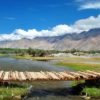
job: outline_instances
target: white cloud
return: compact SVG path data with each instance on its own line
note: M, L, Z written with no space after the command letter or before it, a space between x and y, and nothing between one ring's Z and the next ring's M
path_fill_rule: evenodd
M100 1L95 1L97 0L93 1L94 0L90 1L90 0L87 2L86 1L81 4L79 10L90 9L100 9Z
M100 15L96 16L98 17L90 16L90 17L85 19L81 19L77 21L72 25L63 24L59 25L58 25L54 27L49 30L39 30L41 31L34 29L30 29L26 31L26 30L21 29L17 29L11 33L9 34L1 34L0 37L0 41L7 40L18 40L24 38L32 39L39 36L41 37L44 36L57 36L65 34L78 33L85 31L87 31L93 28L100 28Z
M100 15L96 16L98 17L90 16L89 18L83 19L76 21L74 25L72 26L75 30L76 29L81 32L83 31L87 31L93 28L100 28Z

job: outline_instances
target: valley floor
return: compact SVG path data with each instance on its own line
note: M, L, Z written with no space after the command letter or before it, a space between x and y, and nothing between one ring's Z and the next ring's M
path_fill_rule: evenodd
M73 70L80 71L91 70L100 71L100 57L89 57L83 56L85 57L81 56L65 57L32 57L28 55L24 55L26 56L12 56L13 58L20 59L27 59L31 60L44 61L49 61L59 67L63 66L71 68ZM13 95L11 94L12 92L10 91L13 91L14 95L18 95L22 93L24 93L24 92L26 88L14 88L16 89L12 88L8 88L8 89L4 87L0 87L0 98L4 97L2 96ZM100 97L100 88L92 87L93 88L87 87L82 91L84 91L89 95L93 97ZM1 56L3 56L2 54Z

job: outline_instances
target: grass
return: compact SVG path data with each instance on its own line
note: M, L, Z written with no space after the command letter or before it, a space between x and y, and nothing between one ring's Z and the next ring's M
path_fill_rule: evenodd
M33 57L30 55L27 54L23 56L16 55L12 56L11 57L19 59L28 59L41 61L50 60L58 60L63 61L67 62L65 61L72 62L80 62L78 61L83 62L83 61L86 62L84 61L98 62L100 61L100 60L99 56L98 58L96 57L90 57L92 58L86 57L75 56L73 57L55 57L51 56L39 57Z
M4 87L0 87L0 96L3 95L7 96L18 95L22 95L20 94L25 93L26 88L22 88L14 87L15 88L8 87L10 88Z
M20 59L27 59L31 60L44 61L53 60L55 58L53 57L33 57L29 55L24 55L26 56L13 56L13 58Z
M7 87L9 88L5 87L0 87L0 100L4 100L6 98L6 100L9 100L7 98L9 98L13 96L19 96L25 93L26 93L27 89L27 88L22 87L24 88L18 87Z
M61 66L65 66L78 71L93 70L98 71L100 70L100 64L97 64L87 63L73 62L59 62L55 65Z
M0 53L0 57L5 56L7 55L5 54Z
M100 88L91 88L85 87L87 88L84 88L83 92L85 92L91 96L96 97L100 97Z
M95 98L95 97L100 98L100 88L94 87L87 87L87 86L80 92L84 93L84 92L88 94L86 95L88 95ZM72 86L76 86L78 84L84 83L85 81L86 80L81 80L79 81L74 81L72 82Z

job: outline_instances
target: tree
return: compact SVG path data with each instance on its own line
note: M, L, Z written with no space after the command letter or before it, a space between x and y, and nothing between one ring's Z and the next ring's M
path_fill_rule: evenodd
M32 55L33 49L32 48L28 48L27 53L30 55Z

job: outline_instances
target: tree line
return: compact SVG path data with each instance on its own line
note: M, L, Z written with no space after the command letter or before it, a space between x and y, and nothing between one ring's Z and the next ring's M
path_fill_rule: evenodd
M23 56L27 54L35 57L36 56L40 56L40 57L49 55L53 53L58 53L61 51L55 50L48 50L34 49L30 48L26 49L12 48L0 48L0 54L12 54L13 56L13 54L21 56Z
M62 51L56 50L48 50L34 49L31 48L25 49L11 48L0 48L0 54L15 54L21 56L23 56L27 54L33 56L33 57L36 56L41 56L39 57L45 56L56 53L70 53L74 54L74 53L78 52L81 53L79 52L92 54L99 53L100 53L100 50L96 50L84 51L75 49Z

